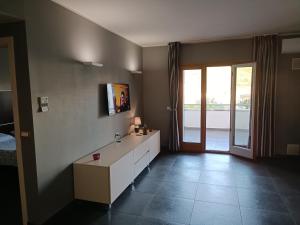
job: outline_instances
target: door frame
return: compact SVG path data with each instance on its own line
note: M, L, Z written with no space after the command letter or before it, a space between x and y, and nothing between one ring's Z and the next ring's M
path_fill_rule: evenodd
M207 153L228 154L234 154L230 150L226 151L210 150L206 150L206 100L207 76L206 67L212 67L231 66L241 64L252 64L256 62L240 60L242 61L236 60L238 61L228 61L211 63L197 64L186 64L180 65L179 86L178 113L177 111L178 121L179 132L180 144L180 151L185 152L200 153L209 152ZM183 70L188 70L190 69L201 69L201 111L201 144L187 143L183 142L183 134L182 130L183 126L183 110L182 106L183 102ZM255 76L252 81L252 85L256 84L255 83ZM254 106L254 93L252 93L253 100L252 105ZM230 115L230 132L231 130L231 125L232 119ZM229 138L229 147L230 145L230 136ZM253 138L251 140L253 147ZM254 129L251 129L252 134ZM254 111L252 111L253 116ZM251 109L254 110L254 107ZM253 137L253 133L252 136Z
M13 112L14 124L16 144L16 152L17 160L18 174L20 194L22 217L23 225L27 225L28 221L27 201L25 185L24 169L23 160L21 141L21 134L19 114L18 96L17 87L17 82L15 62L14 47L14 37L0 37L0 48L8 48L8 54L9 70L11 79L12 99Z
M177 116L178 114L179 135L180 141L181 151L186 152L203 153L205 149L205 142L206 134L204 130L204 133L202 127L205 127L206 120L206 116L205 112L206 108L206 71L205 73L206 68L202 65L188 65L186 66L180 66L179 83L179 94L178 109ZM201 127L200 125L201 132L200 143L188 143L183 141L183 91L184 93L183 86L183 71L186 70L194 70L192 69L197 70L195 69L200 69L201 71L201 121L200 119Z
M254 142L254 118L253 116L255 112L255 93L256 67L256 63L254 62L247 62L249 63L236 64L232 65L232 76L231 81L232 79L231 90L232 88L231 95L231 106L230 119L231 117L230 127L231 127L229 143L230 143L230 153L234 155L240 156L245 158L254 159L254 148L253 150ZM233 130L235 126L235 115L236 93L236 68L241 67L245 67L248 66L253 68L252 73L251 84L251 88L250 119L250 131L251 133L250 148L248 148L241 146L237 146L233 145L234 143L234 130Z
M229 63L215 63L205 64L205 70L208 67L232 67L233 63L231 62ZM230 149L227 150L229 151L225 151L210 149L205 149L205 152L209 153L224 154L230 154ZM231 115L229 119L229 123L231 126ZM205 109L205 118L206 116L207 111ZM205 76L207 80L207 73L205 73ZM205 85L207 89L207 81L205 84ZM206 125L205 127L205 134L206 132ZM230 126L229 131L230 133L231 128ZM230 94L232 90L231 91L231 86L230 89ZM205 92L205 96L206 98L206 94ZM205 103L205 107L206 109L206 105ZM231 81L232 83L232 80ZM206 143L206 140L205 141Z

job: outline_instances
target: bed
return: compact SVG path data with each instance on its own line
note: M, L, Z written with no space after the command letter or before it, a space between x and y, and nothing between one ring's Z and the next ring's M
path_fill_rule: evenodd
M16 153L16 141L14 137L10 135L2 133L0 133L0 165L11 166L17 166Z

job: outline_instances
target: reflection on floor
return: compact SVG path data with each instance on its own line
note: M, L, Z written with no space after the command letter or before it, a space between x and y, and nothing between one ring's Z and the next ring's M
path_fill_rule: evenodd
M229 130L221 130L211 129L207 129L206 132L206 150L210 150L225 151L229 151Z
M136 179L134 190L130 187L117 199L110 210L94 204L77 201L67 207L47 222L46 225L59 225L63 224L82 225L181 225L203 225L300 225L300 164L298 159L277 159L260 162L253 162L228 155L212 154L178 154L162 155L152 163L150 173L146 170Z
M206 148L207 150L228 151L229 149L229 129L227 130L215 129L207 129L206 132ZM184 131L184 140L185 142L189 142L200 143L200 127L199 129L195 128L185 128ZM238 130L235 135L236 143L243 144L247 144L248 142L248 132L242 130Z

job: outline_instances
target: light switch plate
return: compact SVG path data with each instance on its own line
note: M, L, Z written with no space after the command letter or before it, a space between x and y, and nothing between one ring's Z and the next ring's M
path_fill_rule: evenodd
M29 132L27 131L21 131L21 137L29 137Z
M45 112L49 111L48 105L48 101L49 101L47 96L42 96L44 97L38 97L39 111L40 112Z

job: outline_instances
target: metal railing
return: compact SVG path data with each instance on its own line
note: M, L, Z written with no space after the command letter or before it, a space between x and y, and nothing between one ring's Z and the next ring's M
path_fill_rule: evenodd
M209 103L210 104L206 104L206 110L209 111L230 111L230 104L225 104ZM184 104L184 110L201 110L201 104ZM248 110L250 109L250 105L248 104L240 103L235 106L237 106L237 110Z

